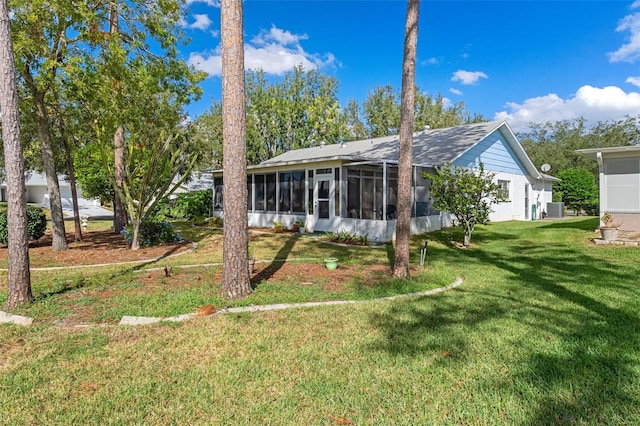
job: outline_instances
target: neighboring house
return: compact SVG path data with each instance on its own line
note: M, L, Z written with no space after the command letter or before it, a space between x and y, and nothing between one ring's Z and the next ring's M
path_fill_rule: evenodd
M597 160L599 167L600 209L600 217L607 211L612 215L615 223L620 225L620 229L624 230L640 232L640 146L627 146L623 147L596 148L576 150L576 152Z
M186 182L184 182L174 191L173 196L176 196L177 194L184 193L193 192L206 189L210 191L213 186L213 177L211 171L196 171L191 174L191 178ZM180 177L178 175L173 181L174 183L178 181Z
M25 182L26 190L26 199L27 203L42 205L49 208L49 197L46 178L43 173L33 172L28 172L26 175L27 178ZM72 198L70 185L61 174L58 178L59 183L61 200L63 209L72 209ZM87 199L83 198L81 189L77 186L78 203L80 206L87 205L99 205L99 201L92 199ZM0 201L7 201L6 182L0 183Z
M290 151L256 165L248 166L248 224L253 227L271 227L276 220L289 227L299 219L305 219L307 228L316 231L345 231L368 236L370 240L389 241L395 232L398 155L398 135L392 136L326 145ZM503 187L507 201L494 206L491 221L520 220L531 220L534 205L537 219L551 198L551 183L557 179L541 174L532 163L506 122L490 122L417 132L413 136L413 180L411 214L411 234L432 231L451 224L451 217L433 209L433 203L429 193L429 181L423 177L423 172L434 172L434 167L450 162L458 166L474 168L482 162L486 170L494 172L496 181ZM222 215L222 169L214 172L214 209L218 215Z

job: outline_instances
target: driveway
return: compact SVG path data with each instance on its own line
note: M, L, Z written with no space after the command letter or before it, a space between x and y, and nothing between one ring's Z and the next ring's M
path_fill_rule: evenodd
M89 205L80 205L78 208L80 217L87 217L91 219L109 219L113 218L113 213L112 211L99 206ZM74 215L72 207L63 206L63 212L65 216L65 219L73 219Z

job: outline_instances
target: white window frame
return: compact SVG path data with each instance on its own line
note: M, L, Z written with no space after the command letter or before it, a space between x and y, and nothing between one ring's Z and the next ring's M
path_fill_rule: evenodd
M497 179L497 183L500 187L499 192L502 197L504 202L508 202L511 201L511 193L510 189L511 181L502 179Z

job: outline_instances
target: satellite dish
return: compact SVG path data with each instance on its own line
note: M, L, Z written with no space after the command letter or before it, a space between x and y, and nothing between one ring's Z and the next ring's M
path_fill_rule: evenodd
M551 169L551 166L548 164L546 163L541 166L541 170L546 173L547 172Z

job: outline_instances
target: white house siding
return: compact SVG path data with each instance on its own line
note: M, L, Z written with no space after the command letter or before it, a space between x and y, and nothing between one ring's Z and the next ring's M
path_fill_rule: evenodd
M28 178L25 182L26 190L26 199L27 203L32 203L49 207L49 197L46 178L44 174L36 172L30 172ZM64 179L62 175L58 176L60 195L63 208L72 208L72 196L69 182ZM98 200L90 199L85 199L82 194L81 188L77 186L78 204L82 206L99 205ZM1 187L6 188L6 183L3 183Z
M604 156L601 177L601 213L608 212L612 214L615 223L619 224L621 230L640 231L640 160L637 153L629 154L624 153L610 156Z
M489 135L454 161L455 166L470 168L477 168L482 163L485 170L495 173L494 181L508 181L509 197L508 201L493 205L493 211L490 216L490 220L495 222L513 220L532 220L532 205L536 205L536 219L541 217L541 210L546 204L545 199L551 200L550 190L548 195L544 193L543 186L540 181L537 186L528 176L525 168L505 139L501 131L495 131Z

